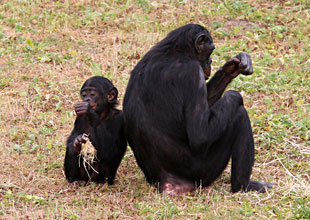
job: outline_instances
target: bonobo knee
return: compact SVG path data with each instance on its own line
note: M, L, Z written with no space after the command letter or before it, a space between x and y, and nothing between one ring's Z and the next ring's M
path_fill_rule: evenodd
M230 100L233 102L238 104L239 105L243 105L243 99L240 93L234 90L230 90L226 92L224 96L225 96Z

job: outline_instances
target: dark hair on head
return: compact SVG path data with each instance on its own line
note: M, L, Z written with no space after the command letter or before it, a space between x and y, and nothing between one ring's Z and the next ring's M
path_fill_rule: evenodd
M110 107L113 108L118 104L117 98L118 94L118 90L114 87L113 83L108 79L102 76L95 76L86 80L82 86L80 92L81 93L84 88L89 87L93 87L97 89L101 96L102 95L107 95L110 90L114 88L115 88L116 92L116 98L111 102L109 102Z
M104 91L108 91L112 89L114 86L110 80L102 76L95 76L86 80L83 85L81 89L81 91L86 87L94 87L98 89L100 91L98 92L104 93Z
M173 55L178 53L192 55L196 54L195 41L199 34L203 32L208 35L210 35L207 29L206 29L200 25L196 24L187 24L176 29L172 31L162 40L155 45L138 63L132 72L132 74L142 71L147 63L154 58L155 59L164 55Z
M195 42L195 40L198 34L205 31L209 34L209 33L205 28L200 25L196 24L187 24L172 31L168 33L168 35L162 40L153 47L152 50L157 52L177 52L181 51L182 53L186 52L191 53L195 53L195 49L193 46Z

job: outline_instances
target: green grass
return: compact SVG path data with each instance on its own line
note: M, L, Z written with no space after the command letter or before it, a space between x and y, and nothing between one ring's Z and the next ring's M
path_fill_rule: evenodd
M0 173L0 219L213 219L310 219L310 24L310 2L306 0L274 1L261 0L255 1L204 1L200 0L190 1L172 0L166 1L133 0L89 1L3 0L0 5L0 147L1 168ZM197 189L194 193L176 197L168 197L157 193L156 189L147 184L141 171L137 166L132 152L129 148L119 168L115 186L93 184L75 189L70 188L63 175L63 161L65 150L65 141L72 128L75 117L72 106L79 101L79 89L85 80L94 75L103 75L111 79L119 90L121 104L131 70L150 48L170 31L186 23L197 23L206 27L212 34L216 47L213 56L213 70L219 68L226 60L242 51L250 53L253 59L254 74L250 76L238 76L229 87L241 91L252 122L256 147L256 159L252 178L276 183L276 187L265 194L251 193L230 194L229 167L209 189Z

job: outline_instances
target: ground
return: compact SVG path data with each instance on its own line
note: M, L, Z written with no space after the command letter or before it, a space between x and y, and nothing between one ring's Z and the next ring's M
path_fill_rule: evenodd
M91 1L3 0L0 6L0 158L1 162L0 177L0 219L244 219L310 219L310 71L310 4L309 0L271 1L266 0L248 1L204 1L200 0L188 1L175 0L165 1L135 0ZM72 128L75 117L73 105L79 101L79 89L85 80L94 75L103 75L113 81L120 93L120 104L122 102L130 71L146 52L170 31L186 23L197 23L206 27L213 37L216 47L213 56L213 71L223 64L226 60L242 51L248 52L253 58L254 74L250 76L240 76L229 86L243 94L253 127L256 149L256 158L252 179L276 183L276 187L265 194L251 193L230 193L230 171L228 167L221 177L209 189L197 189L194 193L182 196L170 197L158 194L156 188L149 186L135 161L132 151L128 148L117 174L116 184L110 187L93 184L75 189L70 188L64 177L63 166L66 139Z

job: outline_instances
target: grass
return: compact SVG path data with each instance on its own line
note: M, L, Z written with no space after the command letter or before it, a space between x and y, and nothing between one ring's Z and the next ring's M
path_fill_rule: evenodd
M274 1L261 0L253 1L204 1L200 0L190 1L173 0L167 1L131 0L91 1L2 0L0 6L0 148L1 167L0 172L0 219L245 219L310 219L310 49L310 2L306 0ZM213 56L213 71L222 65L226 60L242 51L250 52L254 65L254 74L250 76L239 76L229 87L241 91L252 122L256 147L256 158L252 179L276 183L276 188L264 194L252 193L230 193L229 168L209 189L197 189L194 193L177 197L168 197L158 194L155 188L146 183L143 174L136 164L132 151L128 149L119 169L115 185L110 187L93 184L75 189L70 188L64 177L63 164L65 141L71 130L75 117L72 104L79 102L79 88L86 79L94 75L103 75L111 79L119 90L121 103L123 98L130 72L138 61L150 48L170 31L186 23L198 23L209 29L217 46Z

